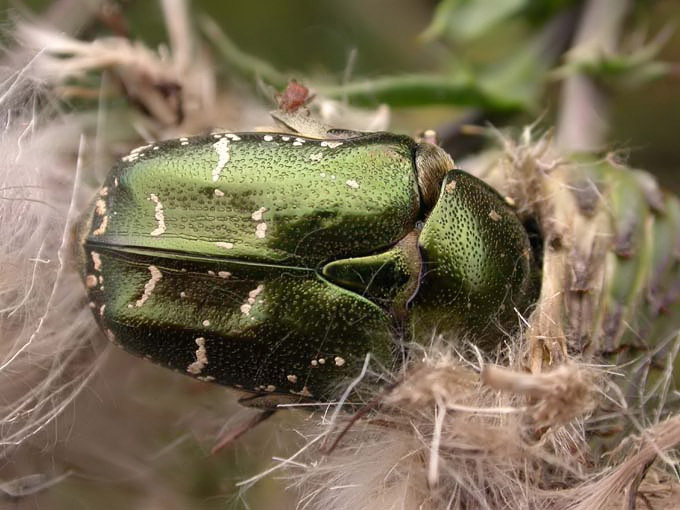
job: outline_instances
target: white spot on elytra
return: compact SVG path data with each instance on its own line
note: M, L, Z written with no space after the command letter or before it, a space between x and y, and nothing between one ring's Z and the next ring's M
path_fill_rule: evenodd
M102 216L106 214L107 206L106 208L106 203L103 199L98 199L95 203L95 213L100 216Z
M225 134L225 136L233 141L240 141L241 139L239 136L233 133L229 133Z
M321 152L313 154L312 153L309 157L310 160L315 161L320 161L323 157L323 153Z
M103 317L105 312L106 306L106 304L102 304L100 308L99 309L99 315Z
M202 321L202 325L205 327L209 327L211 324L210 320L205 319L205 320Z
M254 305L258 296L264 289L264 285L260 284L254 289L249 292L246 302L242 304L240 308L241 312L245 315L249 315L253 305Z
M98 283L97 278L95 275L89 274L91 275L87 275L85 279L85 283L86 287L91 288L92 288L96 287Z
M256 211L250 215L253 221L260 221L255 228L255 236L259 239L264 239L267 232L267 224L262 221L262 215L269 210L265 207L261 207Z
M311 363L311 365L315 367L318 366L318 361L316 360L312 360Z
M132 155L136 155L153 146L153 144L149 144L145 145L139 146L131 150L129 155L132 156Z
M335 148L343 144L343 142L335 141L322 141L320 145L323 146L331 148Z
M318 362L322 365L325 364L326 361L325 358L319 358Z
M292 383L296 383L298 379L296 375L292 374L288 374L287 377L288 381Z
M93 266L95 271L100 271L102 263L100 254L94 251L91 252L91 257L93 262Z
M215 245L222 248L227 249L232 249L234 246L234 244L230 242L216 242Z
M353 180L347 180L346 182L347 186L348 186L353 189L358 189L359 187L359 183L355 180L351 179Z
M179 138L180 142L184 142L188 141L188 138L186 137L181 137Z
M262 219L263 213L267 212L269 210L263 206L256 211L251 214L251 216L252 220L257 221L261 221Z
M108 187L105 186L101 188L99 192L99 195L103 197L108 195Z
M303 142L299 141L294 141L292 145L295 146L302 146L303 144Z
M212 181L215 182L218 180L223 169L229 161L230 157L229 148L229 139L225 138L221 138L213 144L213 146L217 152L218 156L218 161L212 171Z
M155 288L156 284L163 277L160 271L155 265L151 265L147 267L150 272L151 276L145 285L143 294L140 299L135 302L135 307L142 307L149 298Z
M257 297L262 291L264 289L264 285L260 284L254 289L249 292L248 302L251 304L254 304Z
M93 235L98 236L104 234L106 230L108 223L108 216L103 216L102 220L98 228L93 231Z
M189 142L187 141L182 141L180 144L180 145L185 146L189 144Z
M214 195L218 197L223 197L225 194L221 190L217 189L214 190Z
M345 360L341 357L337 356L334 359L335 365L339 367L343 366L345 364Z
M163 206L159 199L157 195L151 193L148 199L155 203L155 218L158 224L157 228L156 228L150 232L150 236L159 236L166 231L166 223L165 225Z
M218 274L218 276L224 279L229 279L227 278L231 277L231 273L227 271L219 271Z
M180 297L182 298L186 298L187 296L186 292L182 291L180 293Z
M195 350L196 361L195 361L188 365L186 371L192 374L196 375L200 374L205 367L208 363L207 352L205 345L206 340L202 337L195 338L195 342L198 347L196 351Z
M270 392L272 392L276 390L276 386L272 385L268 385L265 387L265 391Z
M268 141L273 141L273 136L269 135L266 135L263 137L264 141L265 141L270 142Z
M281 135L281 139L284 141L288 141L290 140L290 136L283 135L282 137Z

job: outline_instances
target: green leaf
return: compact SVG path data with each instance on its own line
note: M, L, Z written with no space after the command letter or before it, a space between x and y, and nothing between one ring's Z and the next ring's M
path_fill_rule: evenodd
M516 14L528 6L528 0L445 0L437 6L432 22L422 35L423 39L430 40L446 35L452 40L458 42L466 42L477 38L486 33L500 23Z
M521 100L502 91L492 92L480 84L478 80L468 75L459 73L453 76L415 74L379 77L375 79L352 82L342 86L321 88L320 93L329 97L348 100L350 103L361 106L372 106L382 103L397 107L443 104L478 107L493 111L514 111L524 109L526 105Z

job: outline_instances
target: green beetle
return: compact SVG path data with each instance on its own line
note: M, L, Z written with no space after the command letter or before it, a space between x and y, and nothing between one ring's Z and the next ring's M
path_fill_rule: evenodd
M317 139L282 133L221 133L149 144L135 149L113 169L79 228L82 275L95 316L109 338L131 352L195 377L240 389L250 395L242 400L248 405L270 408L282 402L307 398L324 401L337 396L338 381L353 376L368 352L386 366L397 364L405 339L431 331L468 335L483 344L492 346L537 297L538 289L536 264L527 232L509 205L485 183L453 167L452 159L437 146L389 133L357 134L343 138Z

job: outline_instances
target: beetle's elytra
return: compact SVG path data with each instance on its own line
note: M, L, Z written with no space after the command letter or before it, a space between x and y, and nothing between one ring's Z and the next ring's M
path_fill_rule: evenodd
M252 394L249 404L266 407L288 399L312 398L322 400L331 398L339 380L353 375L368 351L387 366L394 364L400 336L426 330L469 334L487 342L499 329L516 321L514 309L525 310L537 294L535 267L527 234L515 214L496 192L474 177L453 169L452 159L438 147L384 132L323 141L282 133L223 133L151 144L133 150L112 170L80 227L82 274L95 316L108 337L130 351L198 378L242 389Z

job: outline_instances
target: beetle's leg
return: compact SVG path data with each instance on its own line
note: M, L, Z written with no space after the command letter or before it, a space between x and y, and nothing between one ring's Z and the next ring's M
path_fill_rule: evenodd
M233 443L243 435L273 415L278 409L268 409L260 412L251 418L226 431L211 450L212 455L216 453Z

